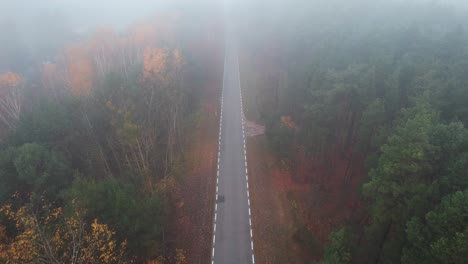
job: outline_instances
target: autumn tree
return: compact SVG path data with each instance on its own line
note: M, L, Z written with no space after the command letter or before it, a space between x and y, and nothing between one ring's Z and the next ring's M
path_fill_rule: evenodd
M140 260L145 258L157 256L163 252L164 248L163 240L164 234L164 227L166 219L166 201L160 192L150 193L152 192L143 191L127 181L115 179L98 180L79 177L74 181L73 185L67 193L67 200L76 202L79 207L85 209L86 218L98 217L116 231L115 238L119 241L128 241L127 248L130 254Z
M25 263L86 263L120 263L114 256L121 254L116 245L128 241L125 251L131 260L140 263L156 259L169 263L189 263L183 250L168 250L169 240L166 232L168 217L167 207L170 195L178 187L175 175L180 176L184 166L183 150L187 147L185 140L198 115L199 92L216 74L205 70L209 63L201 59L204 55L198 54L190 38L180 38L179 12L169 12L146 20L118 33L112 29L100 28L65 47L55 56L50 55L56 48L47 49L48 59L39 65L28 65L27 75L31 78L31 86L24 90L25 102L12 129L0 137L4 147L0 153L0 185L0 197L4 201L0 205L13 204L4 212L9 212L0 223L0 262ZM53 203L42 207L38 204L10 198L12 193L42 195L45 200L43 204ZM20 75L9 75L5 82L6 91L13 87L21 88L25 81L9 82ZM196 46L201 35L187 26L186 31L197 36ZM195 69L189 74L184 70L188 64ZM183 82L190 77L191 89ZM0 57L5 54L1 47ZM81 236L81 244L76 241ZM109 253L105 256L101 249Z
M17 209L8 204L1 207L0 212L7 217L8 221L13 222L16 230L15 235L3 240L0 249L0 261L7 263L108 263L124 263L125 243L119 245L114 241L115 232L109 229L107 225L99 223L97 219L88 224L83 217L83 212L77 207L73 205L72 212L68 215L62 212L62 208L52 206L41 201L39 203L31 202Z
M90 94L93 84L93 71L92 62L87 50L84 46L78 45L73 45L68 47L65 52L71 86L71 92L76 95L86 96Z
M149 89L149 93L147 101L148 107L148 122L154 122L154 112L155 100L158 99L158 107L160 115L160 120L165 120L167 132L166 155L166 167L165 174L167 175L172 167L175 157L177 139L180 138L180 115L182 110L182 106L186 93L184 89L181 73L184 63L184 61L178 48L170 51L159 48L145 48L144 65L144 74L146 85Z
M8 72L0 76L0 118L3 123L6 127L10 129L14 129L19 118L21 110L22 96L22 92L24 84L23 78L19 75L12 72Z

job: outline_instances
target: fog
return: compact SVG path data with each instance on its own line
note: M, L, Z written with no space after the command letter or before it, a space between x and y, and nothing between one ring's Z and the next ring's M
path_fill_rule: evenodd
M123 31L133 24L157 12L162 13L166 10L183 9L188 13L192 13L191 18L195 27L204 15L194 15L195 11L214 7L206 5L207 1L104 0L100 1L86 0L44 0L40 1L22 0L12 1L2 0L0 11L0 29L4 32L0 37L0 58L3 64L8 64L13 69L25 68L17 66L28 61L37 62L51 57L66 43L101 27L111 28L117 31ZM284 32L289 31L311 32L312 28L323 33L377 25L390 27L412 23L419 19L442 22L456 19L449 12L459 17L468 17L467 7L468 2L461 0L415 0L371 1L367 0L345 1L340 0L324 1L283 1L279 0L269 1L231 1L225 0L225 10L219 7L215 12L224 13L243 34L260 35L280 30ZM423 6L439 6L444 8L432 9ZM0 66L3 71L10 67Z
M50 60L68 42L72 42L92 32L98 28L108 28L122 33L129 27L156 14L174 13L174 10L187 9L191 12L197 10L198 5L189 2L182 4L182 1L121 0L106 0L102 1L84 0L43 0L39 1L23 0L8 1L2 0L0 7L0 28L3 33L0 37L0 71L12 70L24 71L26 63L46 61Z
M122 28L138 19L149 15L156 10L168 5L162 1L140 0L129 1L127 0L118 0L114 1L106 0L102 1L82 0L43 0L39 1L21 0L16 1L4 1L0 13L3 20L15 21L15 23L23 24L27 24L39 19L44 16L61 16L74 30L86 30L97 25L110 25L117 28Z
M468 235L468 0L0 0L0 263L64 263L210 263L232 259L240 263L466 263Z

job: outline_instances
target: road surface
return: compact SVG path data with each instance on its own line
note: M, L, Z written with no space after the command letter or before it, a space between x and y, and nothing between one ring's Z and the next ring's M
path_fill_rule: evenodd
M242 264L255 263L253 251L249 192L245 140L243 122L242 99L240 83L238 57L236 47L230 44L231 41L226 41L223 84L223 89L221 101L219 142L218 155L217 178L212 255L212 264Z

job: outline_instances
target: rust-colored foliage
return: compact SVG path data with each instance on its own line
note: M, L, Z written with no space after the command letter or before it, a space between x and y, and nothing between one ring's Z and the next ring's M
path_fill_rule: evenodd
M92 88L93 82L93 72L92 61L89 56L87 49L85 47L78 45L72 45L66 49L66 57L68 66L69 76L71 84L71 92L75 95L86 96L90 94Z
M0 87L4 88L15 87L17 86L22 79L19 75L12 72L8 72L0 76Z

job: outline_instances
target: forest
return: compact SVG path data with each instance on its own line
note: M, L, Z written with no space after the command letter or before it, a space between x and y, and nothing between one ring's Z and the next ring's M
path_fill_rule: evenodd
M174 246L173 228L171 215L175 205L174 194L189 169L185 153L190 149L194 131L204 116L204 110L201 103L209 81L218 75L217 55L223 47L222 29L218 9L209 2L195 8L186 3L185 9L171 6L147 17L140 17L123 29L97 25L84 32L73 30L64 17L54 12L44 12L33 24L32 35L23 36L16 20L1 19L0 55L0 263L188 263L185 251ZM201 17L195 25L192 19Z
M247 104L247 116L266 126L266 146L277 158L276 164L299 185L311 187L304 196L290 190L288 196L298 216L294 241L301 245L304 263L465 263L468 258L468 103L468 10L461 7L434 1L355 1L351 2L335 1L303 3L299 1L279 2L266 6L260 0L242 4L237 13L240 41L244 55L243 89L250 94Z
M152 1L135 0L123 7L119 1L78 1L64 13L45 4L23 0L6 2L0 9L0 203L0 263L136 263L159 264L211 263L214 259L217 209L235 199L217 195L222 136L239 132L238 142L243 136L242 168L230 168L229 160L222 164L234 173L240 170L247 183L246 222L252 263L291 263L336 264L359 263L467 263L468 247L468 5L462 1L399 0L259 1L166 1L153 11ZM241 129L223 132L221 126L223 111L235 110ZM240 105L222 101L226 82L240 86Z

